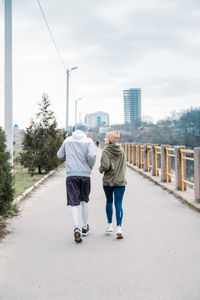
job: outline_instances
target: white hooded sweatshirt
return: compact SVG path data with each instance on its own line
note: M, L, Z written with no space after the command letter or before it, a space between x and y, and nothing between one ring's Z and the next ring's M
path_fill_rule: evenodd
M91 170L95 164L96 158L95 148L94 143L92 139L88 138L84 132L80 130L75 130L77 131L73 132L72 136L66 138L57 153L58 158L65 158L66 167L66 171L67 177L70 176L83 176L90 177L91 171Z

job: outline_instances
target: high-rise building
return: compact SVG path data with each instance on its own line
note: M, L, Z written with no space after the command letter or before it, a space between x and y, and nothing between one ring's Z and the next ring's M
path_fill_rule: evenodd
M123 91L124 111L124 122L126 126L135 127L139 126L138 125L141 121L141 89L139 88L130 88L132 89L125 90Z

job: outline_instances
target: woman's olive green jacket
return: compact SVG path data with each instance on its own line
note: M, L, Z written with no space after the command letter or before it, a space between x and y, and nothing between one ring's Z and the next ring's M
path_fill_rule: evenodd
M99 169L100 173L104 173L103 180L103 185L110 186L123 186L127 183L125 178L126 168L126 161L124 151L122 147L118 144L109 144L103 149L101 159L101 163Z

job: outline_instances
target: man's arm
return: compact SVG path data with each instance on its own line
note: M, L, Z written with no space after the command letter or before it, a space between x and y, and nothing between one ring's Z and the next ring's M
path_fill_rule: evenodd
M65 142L63 142L62 146L60 148L57 153L57 157L60 159L65 159L66 155L65 150Z
M91 141L88 146L87 160L88 164L92 170L93 166L94 167L96 160L96 156L95 149L93 141Z

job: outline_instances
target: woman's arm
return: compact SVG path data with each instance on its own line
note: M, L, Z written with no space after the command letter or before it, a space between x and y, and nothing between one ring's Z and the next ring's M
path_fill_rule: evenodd
M106 153L103 151L102 154L100 163L99 172L102 173L108 171L110 168L110 161Z

